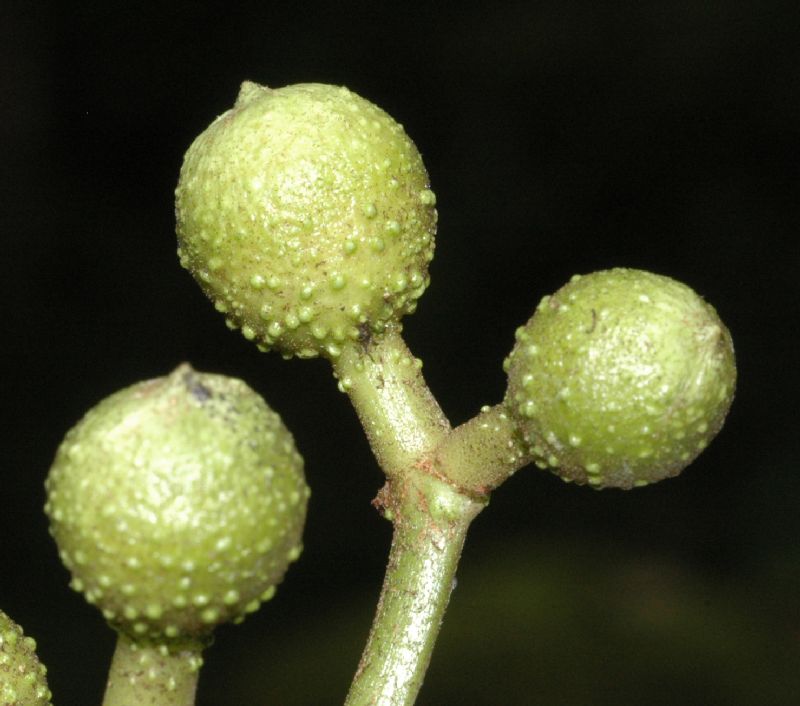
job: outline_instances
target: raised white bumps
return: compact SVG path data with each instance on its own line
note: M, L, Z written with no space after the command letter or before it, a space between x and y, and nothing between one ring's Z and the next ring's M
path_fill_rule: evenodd
M510 380L505 402L517 420L529 453L540 467L550 468L564 479L600 488L641 486L681 472L719 431L733 398L736 370L731 336L713 308L688 287L670 278L639 270L615 269L576 277L550 297L543 298L529 322L517 330L515 346L505 364Z
M48 687L46 676L46 669L40 662L36 654L36 643L32 638L25 636L21 628L4 612L0 610L0 703L4 706L51 706L51 693Z
M288 429L262 399L241 381L219 375L199 374L184 364L168 376L143 382L115 393L98 404L64 437L48 477L46 513L62 559L72 575L72 586L100 609L111 625L136 639L175 640L206 636L219 623L239 620L272 596L289 564L299 556L308 495L301 460Z
M433 256L436 225L435 197L418 151L401 126L381 109L345 88L321 84L299 84L273 90L246 81L233 108L219 117L197 138L186 153L175 197L180 259L231 326L264 349L275 349L287 356L336 358L344 342L375 333L415 309L417 300L428 284L428 264Z

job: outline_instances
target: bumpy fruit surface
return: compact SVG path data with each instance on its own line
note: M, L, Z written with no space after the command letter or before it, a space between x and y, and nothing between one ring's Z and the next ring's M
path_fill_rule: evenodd
M36 654L36 643L32 638L24 636L22 629L2 611L0 611L0 703L4 706L51 706L51 695L46 678L46 668L40 663Z
M641 486L681 472L719 431L733 398L736 374L732 338L713 308L688 287L669 278L638 270L615 269L576 277L554 294L543 298L530 321L517 331L515 347L506 362L509 384L506 401L517 420L531 455L539 467L551 468L564 479L600 488Z
M377 332L413 309L428 283L428 265L433 255L436 221L435 198L419 153L400 125L381 109L345 88L319 84L299 84L273 90L246 81L233 108L216 119L192 144L185 156L175 197L180 262L187 267L230 324L263 349L275 348L286 356L337 356L342 343L367 331Z
M62 560L73 575L72 586L100 608L111 625L135 638L190 639L204 636L220 622L237 621L271 596L291 561L299 557L308 493L301 460L289 431L262 398L240 380L195 372L184 364L168 376L136 384L101 401L68 433L58 451L46 483L48 497L46 509Z

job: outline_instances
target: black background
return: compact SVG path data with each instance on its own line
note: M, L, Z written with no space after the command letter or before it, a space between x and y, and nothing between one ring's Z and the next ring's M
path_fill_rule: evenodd
M533 468L522 471L498 491L472 530L451 610L420 704L796 704L800 653L800 476L797 463L798 161L800 130L799 24L794 2L591 2L587 0L481 3L275 3L261 2L4 3L0 11L0 230L2 249L2 455L0 463L0 605L37 639L58 705L99 703L114 639L95 609L69 590L43 515L43 480L61 437L91 405L122 386L167 372L180 362L243 378L267 398L294 432L313 492L302 560L292 568L273 602L239 628L221 628L201 678L198 704L340 704L355 666L380 583L391 529L369 505L382 480L351 409L322 361L282 361L230 332L176 259L172 197L183 152L212 119L231 105L243 78L275 86L307 81L345 84L401 121L425 158L438 201L440 224L431 285L405 326L409 346L424 360L426 380L455 424L504 394L503 358L539 298L578 273L620 265L648 269L684 280L712 303L733 333L740 373L737 397L722 434L682 477L629 493L575 488Z

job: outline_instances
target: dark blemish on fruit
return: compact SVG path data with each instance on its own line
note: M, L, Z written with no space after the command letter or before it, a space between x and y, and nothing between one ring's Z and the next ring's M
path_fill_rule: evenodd
M185 377L185 382L188 390L195 399L200 402L205 402L212 397L212 391L208 388L198 381L197 377L191 374L187 374Z
M597 325L597 315L596 311L593 307L591 310L592 322L590 326L586 331L587 334L592 334L595 329Z

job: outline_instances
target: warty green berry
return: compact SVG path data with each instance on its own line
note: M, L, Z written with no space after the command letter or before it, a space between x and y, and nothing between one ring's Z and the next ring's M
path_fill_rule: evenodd
M508 374L507 406L516 418L530 456L541 468L549 468L564 479L600 488L641 486L681 472L707 445L721 427L734 395L736 372L732 337L712 307L685 285L666 277L634 269L614 269L576 277L554 294L543 298L528 323L517 330L515 346L504 364Z
M0 610L0 703L4 706L51 706L51 693L48 687L45 668L36 655L36 642L30 637L26 637L20 627L7 614Z
M68 433L59 448L46 482L46 509L61 558L72 575L72 586L100 609L111 626L135 638L174 641L203 638L219 623L239 620L271 597L290 563L299 556L309 490L304 481L303 464L289 431L261 397L241 381L219 375L197 373L184 363L168 376L135 384L101 401Z
M379 332L414 309L429 280L427 267L433 256L437 215L434 196L420 154L399 123L375 105L343 87L320 84L297 84L274 90L245 81L233 108L220 116L193 142L185 156L176 192L176 218L180 260L233 328L264 349L274 349L289 357L337 356L344 341Z

